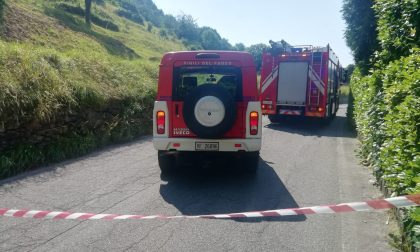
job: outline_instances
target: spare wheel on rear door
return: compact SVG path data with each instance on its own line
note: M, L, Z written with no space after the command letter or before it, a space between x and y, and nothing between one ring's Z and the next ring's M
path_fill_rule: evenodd
M230 93L225 89L214 84L204 84L199 86L184 98L183 114L185 123L191 131L199 137L204 138L217 138L223 136L226 132L232 128L236 118L236 107L234 99Z

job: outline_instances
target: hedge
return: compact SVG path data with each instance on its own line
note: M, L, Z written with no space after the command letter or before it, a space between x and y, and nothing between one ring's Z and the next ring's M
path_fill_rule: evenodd
M385 182L387 187L397 195L420 193L420 60L420 49L411 49L411 56L403 57L373 71L367 76L362 76L357 68L353 74L351 82L351 89L354 96L354 117L359 135L362 144L360 153L367 163L375 167L377 176ZM410 243L420 249L420 211L417 207L406 212L404 223L404 231L407 237L410 237Z

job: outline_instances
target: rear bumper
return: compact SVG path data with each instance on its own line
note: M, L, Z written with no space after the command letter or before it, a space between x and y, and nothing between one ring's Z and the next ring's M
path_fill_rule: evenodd
M240 151L251 152L260 151L262 142L261 138L251 139L207 139L185 138L160 138L154 137L153 142L154 148L157 150L162 150L185 151L196 151L196 142L201 142L218 143L219 147L219 152L235 152Z
M325 113L319 112L307 112L306 111L305 116L314 117L318 117L322 118L325 117Z

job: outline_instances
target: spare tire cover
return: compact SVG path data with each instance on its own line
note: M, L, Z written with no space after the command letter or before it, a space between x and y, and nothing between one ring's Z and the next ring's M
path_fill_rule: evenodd
M217 138L223 136L226 132L232 128L236 118L236 107L234 99L225 89L214 84L203 84L194 89L190 94L185 97L183 108L183 115L185 123L190 130L199 137L204 138Z

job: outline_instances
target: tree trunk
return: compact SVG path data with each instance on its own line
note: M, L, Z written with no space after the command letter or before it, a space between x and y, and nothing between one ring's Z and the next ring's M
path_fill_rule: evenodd
M92 25L91 24L91 8L92 0L85 0L85 21L88 26Z
M0 29L3 22L3 14L5 2L5 0L0 0Z

